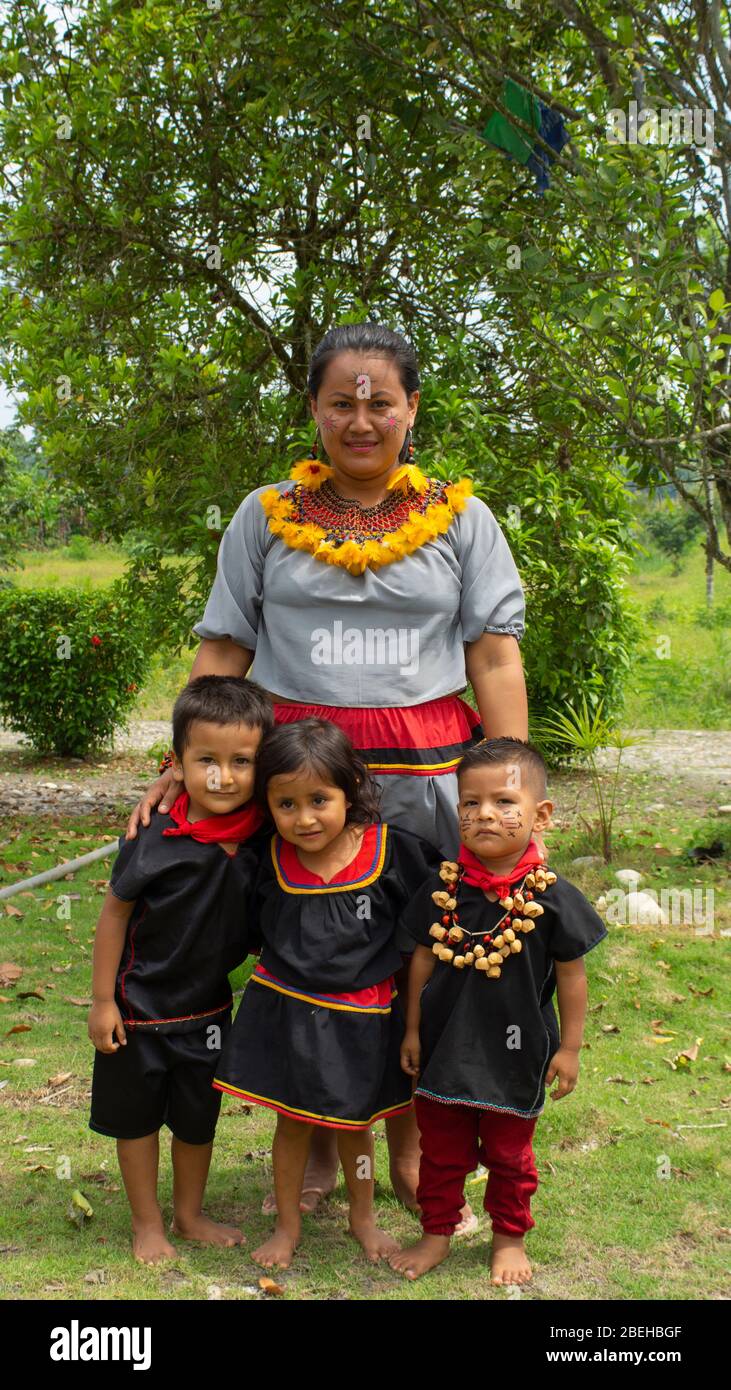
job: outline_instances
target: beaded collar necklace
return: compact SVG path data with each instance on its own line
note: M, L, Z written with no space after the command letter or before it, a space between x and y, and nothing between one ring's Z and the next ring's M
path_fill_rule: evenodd
M269 521L269 529L291 548L309 551L317 560L344 568L354 575L395 562L447 530L458 512L463 510L472 491L472 480L465 478L453 483L428 478L414 465L403 465L388 480L386 497L374 506L364 507L354 500L341 497L330 482L334 470L317 460L305 460L295 465L290 475L295 485L284 493L272 488L259 498Z
M520 887L498 900L505 913L490 931L468 932L459 925L456 894L464 867L451 861L443 861L439 873L447 891L439 890L432 893L432 901L443 910L441 920L430 927L429 935L434 938L433 953L442 961L460 970L470 966L485 973L487 979L499 979L506 960L522 951L523 944L518 934L528 934L535 929L536 921L544 912L543 906L534 899L556 881L556 874L540 867L526 874Z

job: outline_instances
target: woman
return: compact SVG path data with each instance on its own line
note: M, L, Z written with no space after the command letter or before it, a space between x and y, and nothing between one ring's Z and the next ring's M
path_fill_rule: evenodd
M519 577L505 538L487 505L472 495L468 479L452 485L428 479L413 465L411 437L420 395L416 355L404 337L371 322L329 330L313 354L308 380L311 410L318 428L310 459L294 466L290 479L252 491L238 509L221 540L217 575L201 622L193 628L202 640L190 674L248 674L272 693L278 723L310 717L328 718L344 729L382 787L381 818L415 832L450 856L458 852L455 768L461 755L484 735L527 737L527 699L518 643L523 633L524 602ZM414 1207L419 1158L418 1132L411 1112L387 1121L391 1178L397 1197ZM310 1210L336 1183L337 1161L331 1134L318 1132L303 1186L303 1209ZM130 819L127 837L134 837L139 817L147 825L152 806L168 809L174 794L166 774L154 784ZM458 695L471 681L480 719ZM317 460L317 436L323 437L327 463Z

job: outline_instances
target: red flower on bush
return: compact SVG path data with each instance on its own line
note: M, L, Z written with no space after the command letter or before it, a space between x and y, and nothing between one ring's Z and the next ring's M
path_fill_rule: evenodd
M102 641L98 635L93 635L91 639L92 644L97 647L102 646Z
M138 688L137 683L131 682L133 683L128 684L126 688L128 692L136 692Z

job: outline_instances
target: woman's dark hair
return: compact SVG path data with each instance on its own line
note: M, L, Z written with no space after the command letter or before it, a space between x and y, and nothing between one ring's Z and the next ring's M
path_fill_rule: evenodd
M511 737L501 737L484 740L466 753L456 767L458 782L465 773L481 766L492 765L502 766L517 765L524 770L539 800L546 797L546 767L543 757L537 748L527 741Z
M271 697L260 685L244 677L206 675L193 679L178 695L172 712L173 748L179 758L188 743L190 725L196 721L225 725L241 723L251 728L260 727L264 736L274 727L273 707Z
M387 357L395 362L401 384L407 396L420 389L420 380L417 358L411 343L400 334L372 321L338 326L328 331L317 345L311 358L307 385L311 397L317 397L326 368L333 359L344 351L355 350L377 356Z
M292 723L279 725L263 739L257 754L254 797L262 809L268 809L267 788L272 777L306 769L326 779L327 783L338 787L352 804L347 813L347 823L367 824L380 819L379 802L380 793L364 762L358 755L344 732L334 724L326 720L310 718Z

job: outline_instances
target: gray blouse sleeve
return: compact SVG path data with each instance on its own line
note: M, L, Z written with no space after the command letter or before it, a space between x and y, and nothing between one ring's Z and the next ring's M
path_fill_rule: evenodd
M458 554L461 570L461 591L460 614L464 642L474 642L485 632L513 635L519 642L524 634L525 603L520 578L508 544L493 514L484 502L473 496L462 513L458 514L459 542Z
M229 637L242 646L252 651L256 648L259 620L263 596L262 583L266 518L259 500L263 487L248 494L239 507L225 531L218 551L217 572L202 619L192 629L199 637L213 639Z

